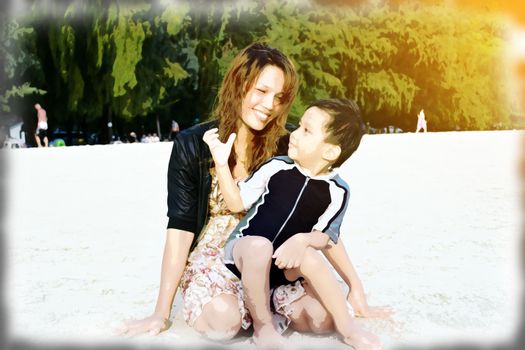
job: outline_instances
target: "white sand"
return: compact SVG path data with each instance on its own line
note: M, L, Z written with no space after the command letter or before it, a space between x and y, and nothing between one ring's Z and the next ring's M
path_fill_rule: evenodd
M361 325L376 332L388 348L408 343L414 345L426 341L440 345L458 339L495 341L510 339L515 332L520 315L518 297L521 286L518 267L520 226L521 222L517 174L520 131L380 135L365 136L361 148L341 170L352 188L352 197L342 236L364 283L371 304L391 304L398 310L393 320L358 320ZM104 343L122 340L113 336L112 329L122 319L147 316L153 311L157 295L166 221L166 171L171 147L169 143L15 150L5 151L8 161L5 233L7 237L6 300L10 336L32 340L92 342ZM125 340L133 344L163 344L175 347L202 341L177 314L173 328L156 337L146 335ZM339 344L334 335L328 338L293 334L289 337L297 344ZM242 337L233 344L244 348L250 341ZM174 316L181 302L177 297Z

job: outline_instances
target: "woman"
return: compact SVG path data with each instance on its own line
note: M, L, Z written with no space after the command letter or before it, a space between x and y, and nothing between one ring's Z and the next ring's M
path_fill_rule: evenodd
M298 86L296 72L290 60L278 50L256 43L242 50L233 61L224 78L213 115L215 121L200 124L179 133L174 141L168 172L168 212L169 220L161 273L160 289L154 313L146 319L126 322L124 332L130 334L145 332L157 333L170 327L168 321L176 289L180 285L183 296L183 314L187 323L202 334L214 339L231 339L241 328L247 328L251 321L243 302L240 281L222 264L222 250L225 240L241 218L227 210L219 192L209 151L201 136L205 131L218 126L221 132L220 137L223 142L234 131L237 135L229 161L235 179L244 178L271 156L286 153L287 143L286 119ZM300 284L281 286L274 293L275 308L289 320L293 328L302 331L325 332L334 329L329 316L308 287ZM361 284L341 243L326 250L326 256L347 283L352 285L349 299L357 313L367 316L382 316L388 314L388 309L368 307Z

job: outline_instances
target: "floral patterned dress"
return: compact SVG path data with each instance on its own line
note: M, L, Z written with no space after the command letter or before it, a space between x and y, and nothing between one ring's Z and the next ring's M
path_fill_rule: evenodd
M249 328L252 322L248 311L245 307L241 281L224 265L224 246L227 239L242 217L244 213L232 213L227 208L219 188L218 182L214 169L211 169L212 182L209 200L209 208L210 218L196 247L189 255L187 265L182 277L180 285L183 301L183 316L188 325L193 326L196 320L201 314L204 306L215 297L221 294L230 294L237 297L239 309L241 316L243 329ZM292 285L280 286L271 293L276 312L283 315L274 317L274 323L280 331L284 331L290 322L288 316L292 311L290 304L304 295L304 289L299 281Z

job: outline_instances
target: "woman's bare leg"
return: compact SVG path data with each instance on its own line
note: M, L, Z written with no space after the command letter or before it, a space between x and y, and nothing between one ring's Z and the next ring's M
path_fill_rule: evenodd
M236 296L229 294L220 294L212 299L211 301L204 306L201 314L196 320L193 326L194 329L203 335L214 340L230 340L238 333L241 327L241 315L239 311L238 301Z

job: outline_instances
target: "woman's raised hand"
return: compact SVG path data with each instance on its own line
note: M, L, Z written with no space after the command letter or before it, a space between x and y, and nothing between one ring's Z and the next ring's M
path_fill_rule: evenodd
M222 143L219 139L218 128L212 128L204 133L203 139L209 147L216 167L220 166L224 166L228 165L228 160L231 153L232 146L234 141L235 141L236 135L235 133L230 134L226 143Z

